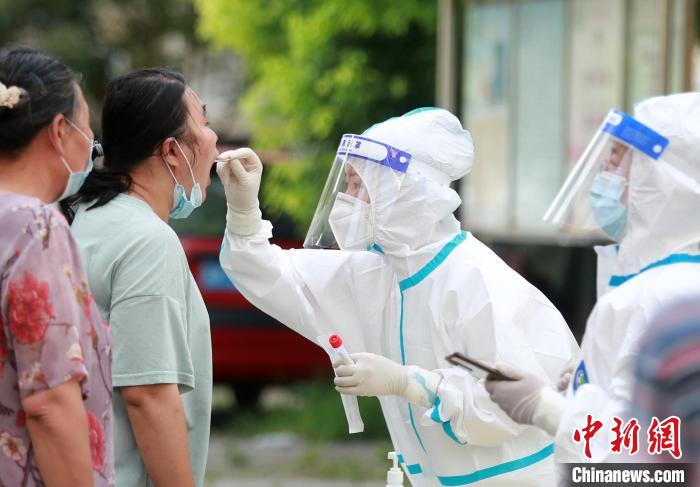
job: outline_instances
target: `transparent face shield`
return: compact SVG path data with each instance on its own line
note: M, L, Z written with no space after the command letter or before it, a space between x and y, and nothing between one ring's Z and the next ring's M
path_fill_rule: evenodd
M643 162L655 161L665 152L669 140L622 111L611 110L568 177L544 216L546 222L578 232L590 233L590 237L601 237L601 233L616 241L620 241L625 234L629 193L628 186L630 173L634 170L634 165Z
M373 243L373 230L378 222L375 221L377 207L385 208L395 201L411 160L411 154L383 143L358 135L346 134L342 138L316 210L304 242L304 248L312 248L354 250L367 250Z

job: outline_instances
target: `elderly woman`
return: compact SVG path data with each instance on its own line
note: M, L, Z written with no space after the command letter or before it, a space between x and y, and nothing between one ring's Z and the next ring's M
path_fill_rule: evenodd
M117 486L186 486L203 484L208 449L212 384L211 340L207 310L190 270L178 237L168 224L168 218L185 218L204 201L212 167L217 154L217 136L208 126L205 107L180 74L164 69L146 69L121 76L109 83L102 114L103 141L105 156L104 166L92 173L78 195L77 210L72 227L87 265L88 278L103 316L111 323L114 339L113 376L115 391L115 448Z
M77 248L65 218L49 205L76 192L92 166L93 135L89 125L88 106L72 72L58 61L44 54L26 48L0 49L0 484L4 486L105 486L114 484L114 466L112 448L111 338L107 324L101 319L90 292Z

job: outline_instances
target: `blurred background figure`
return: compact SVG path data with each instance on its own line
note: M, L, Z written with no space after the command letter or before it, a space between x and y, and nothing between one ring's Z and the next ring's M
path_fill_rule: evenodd
M644 425L649 425L654 417L662 421L671 416L677 416L680 420L680 445L683 455L682 460L675 460L667 450L658 455L645 455L647 461L664 462L681 461L685 463L697 463L700 459L700 300L693 298L680 300L663 306L653 318L650 327L641 340L641 347L635 370L636 382L630 416L636 418Z

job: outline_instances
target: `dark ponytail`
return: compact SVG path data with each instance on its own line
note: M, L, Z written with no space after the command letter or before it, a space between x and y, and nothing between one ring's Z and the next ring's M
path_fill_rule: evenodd
M187 85L185 78L179 73L163 68L151 68L136 71L114 79L108 85L102 112L102 145L104 152L104 165L93 169L78 193L61 204L62 210L69 220L73 219L75 206L80 203L92 203L88 210L104 205L120 194L130 191L132 183L130 172L152 155L167 137L181 138L185 136L188 112L184 96Z

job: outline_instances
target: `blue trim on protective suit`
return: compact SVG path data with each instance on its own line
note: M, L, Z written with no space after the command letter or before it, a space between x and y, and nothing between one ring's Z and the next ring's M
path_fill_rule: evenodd
M467 238L467 232L462 231L442 248L426 265L413 275L399 282L401 292L417 285L438 267L450 254L453 250Z
M406 365L406 360L403 336L404 300L404 291L417 285L441 264L459 244L463 242L467 236L466 232L462 231L449 242L422 268L417 273L399 282L401 303L400 312L400 324L399 328L402 365ZM408 407L410 423L419 442L424 451L426 450L416 427L411 404L409 402Z
M525 457L476 471L466 475L437 477L441 485L448 486L458 486L471 484L482 480L528 467L552 455L555 447L551 444L541 450ZM443 247L434 258L415 274L399 282L401 294L400 329L400 340L402 360L403 365L406 365L405 351L403 337L404 295L405 290L417 285L442 263L457 246L467 238L467 233L462 231L450 242ZM405 465L409 474L418 474L423 472L420 464ZM421 446L423 446L422 440L415 426L411 407L409 403L409 415L412 426ZM445 429L446 434L450 435Z
M402 454L398 454L397 457L398 462L400 465L404 465L407 467L406 468L409 474L418 474L422 473L422 467L418 464L405 465L405 462L405 460Z
M442 418L439 413L439 406L441 402L439 398L440 397L436 397L430 417L430 419L437 423L442 423L444 422Z
M400 345L401 353L402 365L406 365L405 350L403 338L403 328L404 306L404 295L402 290L400 293L400 325L399 329L400 337Z
M467 445L467 442L461 442L456 435L452 429L450 420L442 424L442 427L445 434L449 437L456 443L461 446Z
M462 446L467 444L467 442L462 442L458 439L451 426L451 420L443 420L440 414L439 409L441 402L439 397L436 397L432 410L430 417L431 420L437 423L441 424L442 428L446 435L452 439L453 441Z
M381 247L375 243L368 245L367 250L370 251L375 251L381 254L385 254L385 253Z
M427 451L424 445L416 427L413 413L411 404L409 403L408 402L409 417L411 425L418 440L423 450L427 453Z
M651 269L668 265L683 263L700 263L700 255L682 254L672 254L670 256L646 266L637 273L626 275L625 276L613 275L610 279L609 286L616 287L621 285L640 274Z
M511 472L528 467L548 457L554 453L554 445L551 444L537 452L522 458L476 471L466 475L456 476L439 476L438 479L442 486L459 486L466 485Z
M545 459L554 453L554 445L550 444L544 448L530 455L518 459L475 471L469 474L453 476L438 476L437 478L441 485L446 486L460 486L467 485L487 479L519 470L533 465ZM422 473L422 468L419 463L405 466L410 474ZM401 459L399 463L403 463L403 456L400 456Z
M431 107L422 107L414 109L402 115L402 117L407 117L419 113L427 111L439 110L441 108L429 106Z

